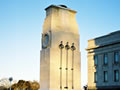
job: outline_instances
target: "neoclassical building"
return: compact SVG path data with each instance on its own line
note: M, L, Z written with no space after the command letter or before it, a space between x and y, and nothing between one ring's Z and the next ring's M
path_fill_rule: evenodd
M113 32L109 34L99 37L89 40L88 41L88 46L87 50L88 54L87 59L88 57L88 90L104 90L102 89L107 90L120 90L120 29L119 31Z

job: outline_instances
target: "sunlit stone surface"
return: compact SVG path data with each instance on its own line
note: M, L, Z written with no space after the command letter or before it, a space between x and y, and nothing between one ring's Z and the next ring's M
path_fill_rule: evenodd
M40 59L40 90L81 90L81 86L80 71L80 62L79 37L78 26L75 17L76 11L70 9L63 5L59 6L51 5L45 9L46 11L46 16L43 27L42 40L42 47ZM64 47L59 46L61 43ZM65 46L68 44L69 47ZM71 44L74 43L73 45ZM72 48L70 47L73 46ZM73 48L74 47L76 48Z

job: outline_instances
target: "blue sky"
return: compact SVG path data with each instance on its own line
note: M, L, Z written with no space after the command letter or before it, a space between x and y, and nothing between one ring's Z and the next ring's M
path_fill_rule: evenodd
M42 27L45 16L45 8L50 5L53 4L57 5L64 4L68 7L72 9L77 11L76 17L78 25L79 25L80 41L81 59L82 86L83 85L87 84L87 53L84 48L87 48L87 40L110 33L115 31L120 30L120 0L0 0L0 78L13 76L12 77L16 80L22 79L29 80L38 80L39 82L39 70L41 43L41 39Z

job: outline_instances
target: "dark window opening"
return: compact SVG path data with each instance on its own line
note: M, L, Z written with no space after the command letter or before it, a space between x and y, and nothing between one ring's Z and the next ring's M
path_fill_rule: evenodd
M118 70L114 70L114 81L117 82L119 81L119 71Z
M94 82L97 83L98 79L97 81L98 75L97 77L97 72L94 72Z
M118 64L119 62L119 54L120 53L116 52L114 54L114 64Z
M97 66L98 64L98 56L96 54L94 57L94 65Z
M107 82L108 80L108 72L106 71L104 71L104 82Z
M104 60L103 58L104 65L107 65L108 63L108 55L106 54L104 54Z

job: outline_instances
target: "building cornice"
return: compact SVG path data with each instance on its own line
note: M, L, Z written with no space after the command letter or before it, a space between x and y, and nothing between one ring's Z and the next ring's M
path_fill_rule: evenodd
M117 44L120 44L120 40L118 41L106 43L98 46L97 45L93 47L87 48L85 49L88 51L92 49L96 49L105 47Z

